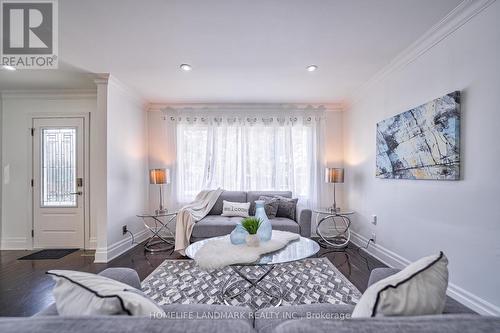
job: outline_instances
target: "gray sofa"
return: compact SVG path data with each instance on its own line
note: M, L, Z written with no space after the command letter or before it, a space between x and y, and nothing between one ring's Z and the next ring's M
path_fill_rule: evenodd
M500 332L500 317L486 317L473 314L466 308L447 304L444 315L408 317L398 317L351 319L350 315L353 309L351 305L316 304L268 308L255 312L245 307L194 304L190 305L174 304L162 306L166 313L171 315L160 319L152 319L148 317L110 316L80 317L60 317L53 305L32 318L0 318L0 332L11 333L39 332L48 333L69 332L73 333L96 332L128 333L145 332L187 332L276 333L327 332L335 333L374 332L392 333L441 332L447 333L458 332L462 333L477 332L491 333ZM140 289L139 277L134 270L123 268L110 268L99 274L118 280ZM396 272L391 269L375 269L372 273L369 283L373 283ZM206 316L217 314L217 316L210 318Z
M207 238L226 235L230 233L234 228L242 219L241 217L229 217L221 216L223 207L223 200L234 202L251 202L250 212L255 212L255 200L258 200L261 195L270 196L277 195L289 198L293 197L291 191L251 191L247 192L237 191L224 191L220 196L214 206L206 217L196 223L192 231L191 242L195 242ZM311 237L311 218L312 214L311 210L298 205L295 218L294 220L282 217L278 217L270 220L274 230L290 231L299 234L304 237Z

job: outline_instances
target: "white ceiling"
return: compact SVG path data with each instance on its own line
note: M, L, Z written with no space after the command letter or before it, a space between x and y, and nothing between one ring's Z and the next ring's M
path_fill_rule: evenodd
M259 102L264 103L285 102L322 103L339 101L367 80L459 4L461 0L204 0L195 1L183 0L134 0L60 0L59 5L59 59L84 71L99 73L110 73L139 92L151 102ZM179 70L180 63L189 63L194 67L190 73ZM319 65L319 70L311 73L305 70L306 66L313 63ZM5 74L1 72L0 89ZM24 75L17 71L8 75Z

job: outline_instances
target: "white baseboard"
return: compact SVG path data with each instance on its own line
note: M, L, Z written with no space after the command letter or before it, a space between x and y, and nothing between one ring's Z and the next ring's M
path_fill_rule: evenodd
M369 246L367 252L374 257L388 266L394 268L404 268L412 262L403 257L377 244L372 242ZM368 239L356 233L351 230L351 241L358 246L364 248L368 242Z
M131 238L128 237L109 246L105 249L101 249L97 248L95 254L95 263L106 263L110 261L139 244L131 244ZM135 241L136 243L140 243L147 239L150 235L149 229L144 229L134 235Z
M452 298L480 314L485 315L500 316L500 307L497 306L487 301L452 283L449 283L447 293ZM402 268L408 265L411 261L380 245L372 243L370 245L366 251L371 255L388 266L394 268ZM351 230L351 241L356 245L364 248L369 240L358 233L356 233Z
M28 247L28 241L26 237L3 237L0 241L0 249L3 250L25 250L31 248L31 243Z
M447 294L454 299L477 312L484 315L500 316L500 307L496 306L493 304L477 296L458 286L454 284L450 283L448 286Z

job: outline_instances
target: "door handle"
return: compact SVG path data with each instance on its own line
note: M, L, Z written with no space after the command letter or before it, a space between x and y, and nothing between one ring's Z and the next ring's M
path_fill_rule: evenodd
M82 191L77 191L79 192L74 192L68 194L75 195L82 195Z

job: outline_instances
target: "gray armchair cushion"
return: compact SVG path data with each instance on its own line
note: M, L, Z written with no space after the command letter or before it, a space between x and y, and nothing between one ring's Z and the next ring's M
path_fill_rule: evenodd
M95 333L99 332L116 333L133 333L144 332L159 333L163 332L168 333L194 332L205 333L213 332L236 333L251 333L255 332L251 324L244 320L231 319L225 320L212 320L208 319L196 320L168 319L153 319L146 317L110 316L76 317L67 317L57 316L55 317L8 318L0 318L0 332L5 333L31 333L35 332L40 333Z
M341 304L311 304L307 305L284 306L268 308L256 311L255 316L255 322L254 327L261 333L269 333L282 323L289 320L297 321L298 320L308 322L312 320L318 320L320 317L333 319L337 318L338 320L349 319L354 307L353 305Z
M170 304L161 306L165 313L177 316L189 313L192 318L197 319L201 319L204 317L211 316L215 317L215 321L225 319L239 319L248 322L252 327L254 324L254 312L251 308L243 306L232 306L209 304Z
M368 287L377 282L383 279L399 272L400 270L401 269L389 268L376 268L371 271L367 287Z
M135 270L131 268L120 267L118 268L108 268L97 274L126 284L141 291L141 284L140 279L138 274Z
M276 333L294 333L315 332L348 333L371 332L396 333L486 333L500 332L500 318L496 317L488 317L468 315L433 315L429 316L401 317L388 317L341 320L294 321L289 321L281 324L273 331Z

